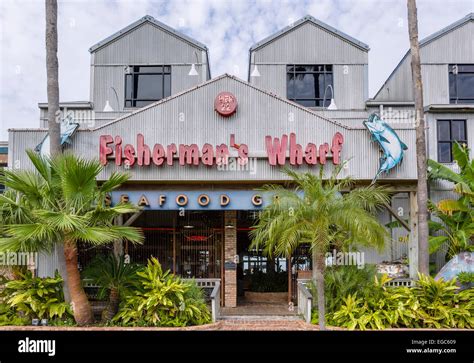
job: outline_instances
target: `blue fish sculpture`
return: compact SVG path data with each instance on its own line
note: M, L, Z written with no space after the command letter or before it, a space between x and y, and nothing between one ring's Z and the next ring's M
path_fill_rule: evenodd
M400 139L396 132L384 121L376 114L374 113L369 116L368 120L363 122L364 125L368 130L371 135L372 140L378 143L384 155L380 159L380 166L375 176L372 181L372 185L382 172L387 172L402 162L405 150L409 149Z

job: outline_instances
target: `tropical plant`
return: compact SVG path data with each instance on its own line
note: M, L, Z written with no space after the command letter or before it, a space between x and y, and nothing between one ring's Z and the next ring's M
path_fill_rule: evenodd
M359 329L412 328L474 328L474 289L459 291L459 287L455 286L455 281L436 280L429 276L420 274L418 279L413 287L384 287L388 279L384 277L380 280L376 280L373 289L373 294L363 297L358 297L357 293L351 294L344 298L344 302L338 310L329 316L329 321L335 325L351 329Z
M430 227L432 234L435 232L443 232L444 235L430 236L430 253L436 252L446 243L448 243L448 257L451 258L460 252L469 251L474 251L474 245L472 240L474 235L474 160L470 159L469 149L456 142L452 146L453 157L459 168L459 172L433 160L429 160L428 163L430 178L448 181L454 184L453 191L459 195L459 200L449 199L442 200L437 203L430 203L430 209L433 214L441 220L441 223L437 222L431 222Z
M3 302L3 313L9 311L12 315L19 316L26 318L30 321L34 318L43 319L41 318L54 319L71 316L71 312L68 304L64 300L62 289L63 280L57 273L55 277L43 278L33 277L31 272L29 271L16 280L8 280L4 282L4 287L1 293L1 298Z
M263 191L273 195L272 202L263 209L254 228L250 233L253 238L251 248L263 248L263 252L269 256L277 256L282 255L288 258L300 244L310 243L313 255L313 277L317 288L318 308L320 319L319 324L321 329L325 329L325 309L324 286L325 254L331 245L342 249L357 245L362 245L383 248L387 232L374 215L389 199L386 189L382 187L373 185L351 189L354 185L354 181L350 178L337 179L344 165L336 167L330 176L326 180L322 166L318 175L307 173L301 174L285 168L286 175L290 176L295 187L291 189L281 185L269 185L263 188Z
M71 154L57 155L50 158L42 157L31 151L26 151L35 169L36 170L5 170L1 181L8 189L5 193L0 195L0 220L4 225L3 236L0 240L0 251L42 251L51 252L56 245L63 245L67 268L67 279L76 322L81 325L92 323L93 319L92 311L82 285L78 268L78 241L95 246L109 243L119 240L128 240L132 242L141 242L143 238L141 230L131 227L114 225L114 220L117 216L137 211L137 207L123 203L112 206L107 206L106 195L128 179L128 174L113 173L108 180L99 185L96 179L103 169L98 161L84 159Z
M325 286L326 308L326 315L330 314L338 310L343 303L344 298L352 294L356 293L363 298L373 294L373 282L376 275L376 269L374 265L367 265L362 268L355 266L350 265L346 266L331 266L326 269L325 274ZM312 281L308 286L313 296L317 295L316 287ZM313 316L313 321L318 321L318 313L315 309Z
M97 295L99 299L108 298L108 304L103 312L102 317L103 321L109 321L117 314L121 297L125 295L128 289L132 288L137 281L137 277L136 273L142 266L138 264L132 264L126 263L123 254L118 260L114 254L110 254L106 256L98 255L83 272L83 277L90 280L100 287Z
M464 272L460 272L457 276L457 280L462 284L466 284L466 285L470 284L474 285L474 272L470 272L462 271Z
M152 257L144 270L136 272L139 278L137 286L120 306L119 312L111 322L127 326L183 326L204 324L210 322L210 312L205 302L202 290L198 287L194 281L185 281L168 271L163 271L161 266L157 259Z

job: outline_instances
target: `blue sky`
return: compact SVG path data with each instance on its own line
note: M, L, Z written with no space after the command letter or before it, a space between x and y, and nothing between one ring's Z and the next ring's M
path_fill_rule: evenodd
M406 0L332 0L306 1L188 0L123 0L119 1L103 0L59 0L59 57L60 101L89 100L89 68L90 60L89 47L147 14L177 29L207 45L210 51L211 72L213 77L227 72L243 79L247 78L248 50L251 45L302 17L309 14L369 45L369 96L373 96L408 49L409 45L406 17ZM39 127L39 110L36 103L46 101L46 74L44 40L44 0L0 0L0 134L0 141L7 138L7 129L13 127ZM474 0L418 0L419 30L421 39L474 11Z

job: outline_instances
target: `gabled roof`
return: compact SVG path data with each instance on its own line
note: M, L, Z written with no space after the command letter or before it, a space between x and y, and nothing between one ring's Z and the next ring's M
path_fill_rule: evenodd
M147 22L152 24L160 28L169 33L174 35L195 46L207 52L208 48L204 44L199 42L192 38L180 32L157 20L149 15L147 15L108 37L89 48L89 52L94 52L111 42L129 32Z
M419 41L420 48L432 42L454 30L464 25L470 21L474 21L474 13L470 13L464 17L459 20L436 32L427 37L426 37ZM384 88L385 86L395 73L404 61L410 54L410 50L408 50L383 84L375 95L372 100L374 100Z
M357 47L367 52L370 49L368 45L329 25L307 14L306 16L298 20L292 24L284 28L279 31L255 44L250 48L250 52L251 52L266 45L276 39L291 31L304 24L309 22L339 37Z

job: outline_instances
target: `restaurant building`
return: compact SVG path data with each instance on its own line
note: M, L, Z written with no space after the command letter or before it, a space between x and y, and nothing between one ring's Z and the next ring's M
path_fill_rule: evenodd
M61 118L65 120L65 149L87 158L98 158L105 167L100 179L105 180L115 171L131 172L131 180L111 196L112 204L124 199L140 205L144 210L117 222L143 228L146 239L143 245L115 244L116 253L123 252L131 262L144 262L152 254L167 268L185 277L217 279L221 282L222 304L227 307L238 306L255 273L277 272L285 277L288 300L295 300L296 280L312 269L309 251L303 247L290 258L267 259L260 251L251 251L248 232L268 198L257 189L266 183L285 183L287 176L280 170L285 166L303 172L318 171L322 164L328 173L337 165L344 164L342 176L352 176L359 185L368 185L376 178L378 183L389 186L395 191L390 204L378 217L383 224L398 220L405 226L392 229L384 251L364 250L366 264L409 259L411 276L415 277L417 257L416 215L416 169L414 108L409 52L402 60L373 99L368 99L368 45L310 16L306 16L250 48L248 80L225 74L212 78L209 63L210 54L206 46L149 16L146 16L91 47L90 101L61 103ZM470 15L420 42L429 157L453 166L449 147L455 139L470 144L474 138L474 17ZM47 103L40 103L40 129L9 129L9 165L31 168L24 150L41 146L47 134ZM375 131L364 124L375 112L399 139L399 157L385 173L382 162L390 157L371 136ZM58 265L54 255L41 257L37 268L40 276L52 274ZM438 183L431 186L431 196L435 199L450 193L450 186ZM89 254L83 254L81 262L86 264Z

